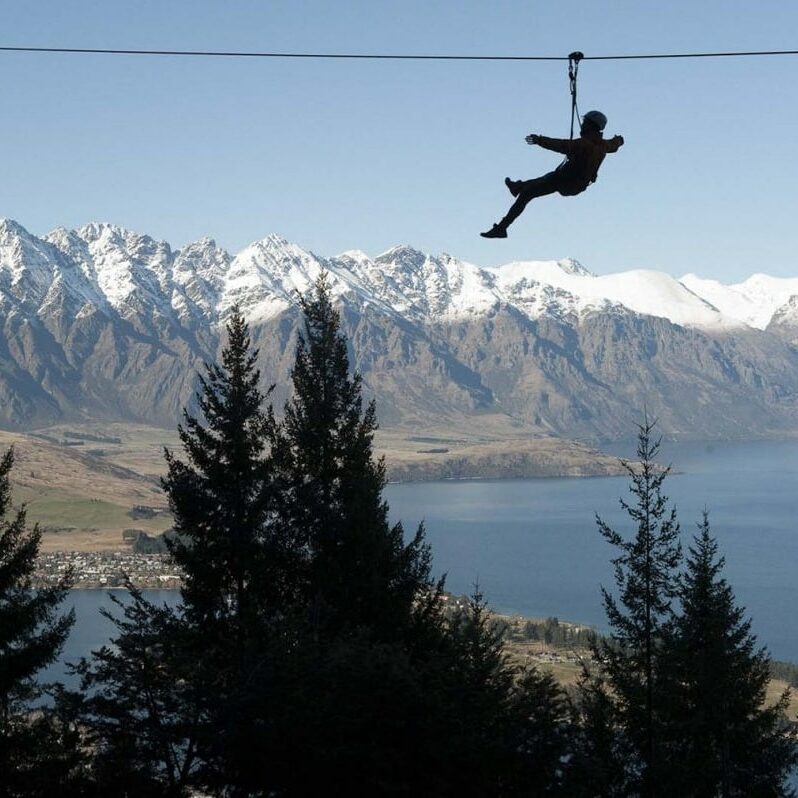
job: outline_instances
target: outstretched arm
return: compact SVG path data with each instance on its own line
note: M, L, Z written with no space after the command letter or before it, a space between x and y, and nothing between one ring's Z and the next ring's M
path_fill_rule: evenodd
M567 155L571 153L579 140L571 140L551 138L536 134L531 134L526 137L526 142L531 145L537 145L552 151Z

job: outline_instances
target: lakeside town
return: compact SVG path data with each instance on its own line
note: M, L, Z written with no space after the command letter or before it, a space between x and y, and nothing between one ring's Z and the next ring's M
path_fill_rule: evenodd
M73 576L73 587L77 589L99 589L124 588L128 579L135 587L142 589L178 589L181 584L181 575L172 560L165 554L116 551L59 551L39 554L33 585L38 587L55 584L71 569Z

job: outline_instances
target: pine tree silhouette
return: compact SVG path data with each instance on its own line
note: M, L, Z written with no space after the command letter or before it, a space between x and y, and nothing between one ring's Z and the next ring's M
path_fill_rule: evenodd
M736 604L733 590L722 576L724 559L718 555L718 545L710 533L709 516L705 512L688 555L680 592L681 608L668 632L667 647L671 661L669 689L671 693L669 725L670 757L679 778L673 789L686 796L781 795L784 790L786 776L796 760L795 745L786 727L787 692L772 706L766 706L766 693L770 677L770 661L765 649L759 648L743 609Z
M279 627L294 606L303 574L305 555L276 516L276 487L269 450L269 429L275 422L259 387L260 377L246 322L238 308L233 308L226 327L227 339L219 364L208 364L197 395L200 417L184 412L184 423L178 427L183 457L166 449L167 475L162 482L174 517L174 534L167 539L169 553L183 574L182 603L178 610L154 606L133 589L118 626L113 648L105 648L82 667L86 686L96 693L88 704L91 724L97 733L101 782L106 790L126 779L149 793L185 789L190 785L207 790L247 790L249 783L262 781L263 762L255 726L263 723L263 703L273 686L270 676L270 646L283 632Z
M82 678L82 693L76 711L79 725L88 737L84 742L92 753L91 782L94 790L87 795L120 796L146 795L154 797L184 795L201 781L202 762L198 748L208 734L207 714L217 694L206 681L207 672L197 660L195 634L179 610L149 602L135 586L129 584L126 599L111 595L115 610L102 609L101 613L116 627L112 643L93 651L91 658L83 658L75 669Z
M58 615L58 609L70 586L71 574L67 574L54 585L35 588L33 580L41 539L38 525L28 530L24 506L12 514L10 475L14 462L14 451L11 447L0 460L0 624L0 782L5 795L46 795L61 787L66 795L73 770L79 763L61 744L72 742L72 736L60 727L58 714L45 709L32 710L43 696L43 687L35 681L37 674L58 657L75 619L74 610Z
M178 427L185 460L166 449L168 474L162 482L173 514L175 535L168 540L169 551L184 575L183 598L187 611L198 624L221 622L232 636L229 644L239 651L255 617L284 610L293 597L289 586L285 558L297 553L279 536L283 528L274 523L275 487L272 462L268 452L268 434L273 421L270 411L263 406L266 398L259 388L260 374L256 367L257 350L251 348L248 327L239 309L234 307L227 324L227 341L219 364L208 364L197 397L201 418L184 411L184 423Z
M671 469L659 467L655 461L660 442L651 438L656 423L646 416L638 429L637 463L622 462L630 478L630 492L635 500L631 503L621 499L621 505L637 528L629 540L597 517L600 534L620 552L613 560L618 599L602 586L603 603L611 632L609 638L595 643L594 652L614 697L621 725L638 754L641 793L646 798L658 794L658 782L662 769L662 752L660 748L662 710L667 699L661 685L662 633L671 616L671 606L677 590L677 570L681 557L679 526L674 509L667 509L668 500L661 488Z
M298 338L295 365L291 373L294 395L286 405L284 422L273 440L274 457L289 488L288 501L281 510L307 542L311 567L308 599L314 623L321 633L338 633L344 628L365 630L374 639L389 641L403 638L424 612L431 611L438 588L430 578L430 554L421 526L406 544L402 525L388 523L388 507L382 495L386 483L384 462L373 455L373 439L377 425L374 401L363 406L361 377L351 373L346 339L341 332L339 312L333 306L328 276L322 272L310 298L300 298L305 325Z

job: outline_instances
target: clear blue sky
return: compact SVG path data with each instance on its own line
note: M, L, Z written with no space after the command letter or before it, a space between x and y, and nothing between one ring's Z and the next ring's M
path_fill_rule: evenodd
M584 62L580 74L581 109L601 108L610 119L607 133L623 133L628 144L606 161L597 184L577 199L548 197L530 206L503 243L477 237L509 206L503 176L532 177L555 167L559 156L524 144L527 132L568 135L569 103L565 63L242 61L0 53L0 212L40 234L58 225L78 226L92 220L112 221L169 240L175 247L207 234L232 251L275 231L323 255L358 247L374 255L399 242L488 265L515 259L575 257L597 273L639 267L737 280L757 271L798 276L796 131L798 127L798 57L685 61ZM0 0L0 45L487 54L593 54L798 48L798 4L781 0L702 0L589 2L376 0L138 0L131 2L100 0Z

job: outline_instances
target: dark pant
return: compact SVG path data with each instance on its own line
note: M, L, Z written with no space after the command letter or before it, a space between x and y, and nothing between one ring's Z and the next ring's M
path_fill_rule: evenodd
M574 195L582 192L586 187L581 181L577 182L573 178L563 171L555 170L535 179L520 182L520 190L515 201L504 218L498 225L505 228L518 218L531 200L543 196L555 193L559 193L566 196Z

